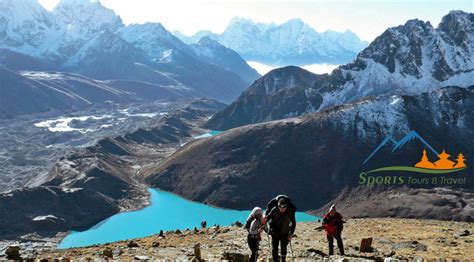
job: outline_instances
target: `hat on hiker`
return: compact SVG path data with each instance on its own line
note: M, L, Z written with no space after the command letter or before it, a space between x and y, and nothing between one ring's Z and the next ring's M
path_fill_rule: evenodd
M256 207L252 210L251 214L253 214L255 216L259 216L263 215L263 212L261 208L260 207Z
M329 212L335 211L334 212L336 211L336 207L333 203L333 206L332 204L329 210Z
M287 207L288 203L287 199L285 198L280 198L278 202L278 206L283 208Z

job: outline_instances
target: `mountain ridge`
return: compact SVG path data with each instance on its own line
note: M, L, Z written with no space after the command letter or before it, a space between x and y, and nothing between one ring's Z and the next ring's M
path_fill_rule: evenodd
M46 66L42 70L79 73L87 77L103 80L129 80L147 82L160 85L168 84L170 80L189 89L200 96L230 101L260 75L251 75L244 73L253 71L246 63L240 63L234 71L234 63L228 63L227 67L222 66L223 63L213 63L196 55L192 49L170 33L159 23L134 24L126 26L118 15L112 10L105 7L98 1L60 1L52 11L47 11L36 1L9 1L0 3L0 47L12 52L0 61L3 66L17 71L35 69L27 62L38 60ZM14 53L22 54L22 60L13 61ZM225 62L226 57L219 58ZM221 54L216 52L216 56Z
M249 19L235 17L230 21L225 31L220 34L216 34L209 31L200 31L192 36L188 37L178 32L176 35L185 42L192 44L198 42L201 38L206 36L218 41L223 45L236 51L247 61L255 61L274 66L296 65L300 66L319 63L338 64L350 62L368 43L360 40L355 34L350 31L343 32L327 31L319 33L310 26L297 17L278 25L274 23L267 24L263 23L256 23Z
M298 202L301 210L313 209L333 202L335 196L347 187L351 188L359 185L359 174L368 168L362 164L367 157L380 142L389 135L402 137L415 129L430 141L436 141L436 145L450 145L449 150L455 148L467 156L474 154L468 141L471 134L469 127L474 125L474 120L468 112L474 104L474 97L471 90L458 87L447 87L416 95L404 95L400 96L386 95L364 98L348 104L334 106L321 111L295 118L291 118L238 127L223 132L213 137L195 141L186 145L164 161L157 167L146 171L146 181L153 186L180 194L187 198L205 203L229 208L240 209L257 205L261 198L269 198L284 191ZM420 158L420 147L405 147L403 154L397 154L397 162L412 162ZM466 179L466 183L458 186L471 192L474 187L473 180ZM445 219L460 218L457 209L452 209L448 217L443 213ZM388 162L394 157L390 154L379 156L378 163ZM461 212L463 219L473 220L469 215L468 208ZM436 187L450 187L446 185L426 185L427 188ZM426 186L403 184L412 188ZM398 99L398 102L387 107L391 102ZM438 217L433 213L430 217Z
M387 29L366 48L360 52L355 60L348 64L342 65L333 70L331 74L320 76L320 80L307 88L313 90L314 95L320 98L312 110L298 112L296 116L351 102L366 97L385 94L402 95L413 95L431 91L440 87L451 86L457 86L468 88L474 84L474 41L466 41L474 38L474 14L461 11L453 11L443 17L438 29L433 28L430 23L417 20L409 20L405 24ZM224 130L242 125L281 119L285 114L275 117L260 118L256 121L249 119L240 122L237 116L249 110L243 104L251 97L246 97L244 92L229 108L218 114L211 119L207 127L217 130ZM302 97L294 103L307 103L310 99ZM448 24L458 32L445 31ZM282 96L278 103L286 100L287 96ZM293 112L287 108L286 114ZM269 94L268 99L273 98Z

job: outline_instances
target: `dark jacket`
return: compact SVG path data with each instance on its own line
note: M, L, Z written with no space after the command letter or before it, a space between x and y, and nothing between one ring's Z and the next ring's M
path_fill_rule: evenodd
M330 236L334 236L341 233L343 229L343 218L341 214L337 212L334 216L331 216L329 212L328 213L324 215L322 223L327 235Z
M284 236L293 235L296 227L296 220L294 215L287 209L285 212L281 213L278 207L274 207L267 216L267 220L269 221L270 229L270 234L273 235Z

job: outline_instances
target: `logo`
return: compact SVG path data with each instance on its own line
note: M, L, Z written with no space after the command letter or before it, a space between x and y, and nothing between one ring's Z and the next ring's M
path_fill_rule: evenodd
M466 177L437 177L433 175L444 175L458 172L464 170L468 167L466 163L466 159L462 152L456 152L457 157L454 161L450 159L451 155L444 149L440 153L432 146L420 135L416 131L412 131L398 141L389 136L384 139L363 162L363 166L366 166L376 155L380 154L382 149L388 150L392 153L399 151L407 144L412 141L417 141L421 143L420 154L418 159L413 159L411 165L391 165L379 167L363 172L359 176L359 183L368 185L381 184L389 185L412 184L426 185L431 184L441 184L445 185L462 184L466 183ZM430 160L428 156L429 151L435 156ZM428 175L431 177L422 177L422 175Z

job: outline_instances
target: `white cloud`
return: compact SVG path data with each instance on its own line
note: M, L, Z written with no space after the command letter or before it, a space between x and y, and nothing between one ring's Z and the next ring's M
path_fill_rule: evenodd
M313 73L318 74L330 73L339 65L321 64L313 64L304 66L301 67ZM264 75L270 71L277 68L279 67L271 66L259 62L251 61L247 61L247 64L251 67L255 69L259 74Z

